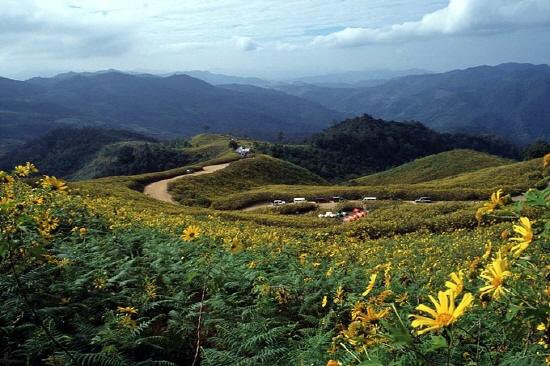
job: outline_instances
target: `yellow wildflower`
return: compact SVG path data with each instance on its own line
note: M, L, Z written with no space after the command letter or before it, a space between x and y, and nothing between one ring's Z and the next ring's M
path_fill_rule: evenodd
M483 207L479 208L476 213L475 216L478 221L481 221L483 215L489 213L490 213L494 210L502 203L504 199L501 195L503 191L504 190L500 189L498 191L492 194L490 202L486 202Z
M366 289L362 294L362 296L366 296L371 292L375 285L376 277L377 279L377 274L372 274L370 278L370 281Z
M408 301L410 297L408 293L409 292L405 292L405 293L395 298L395 302L402 306Z
M123 326L125 325L129 325L132 329L136 329L137 327L137 325L135 321L128 315L124 315L121 319L119 323L119 324Z
M59 180L54 176L50 177L51 176L43 176L45 177L41 180L41 184L43 188L48 188L54 190L56 190L60 192L65 193L67 192L69 188L63 181Z
M231 254L235 254L236 253L243 249L243 246L237 237L233 237L235 238L224 239L226 246L231 253Z
M446 291L451 291L455 293L455 295L457 295L461 293L464 288L463 276L464 276L462 271L461 269L458 273L458 274L454 272L450 275L451 279L453 282L450 281L446 281L445 285L449 290Z
M338 303L342 304L344 301L342 298L344 294L344 290L343 290L342 286L339 286L335 293L335 297L333 300L334 303Z
M543 169L550 165L550 153L546 154L543 158Z
M518 258L523 251L529 246L533 239L533 232L531 228L531 223L527 217L521 217L520 220L521 225L514 225L513 228L516 233L520 235L520 237L509 238L513 241L518 241L518 244L517 244L511 248L511 253L512 251L514 257Z
M118 313L131 315L134 314L138 314L138 310L136 308L132 307L122 307L120 306L116 309L120 312Z
M481 272L480 277L490 284L479 289L481 293L480 295L481 297L486 294L490 294L492 291L492 296L495 300L499 300L500 294L504 294L503 283L504 285L504 279L512 275L512 273L507 270L508 266L508 263L506 259L502 259L500 251L497 256L492 262L485 270Z
M101 289L105 286L106 280L103 278L99 278L95 280L94 281L93 285L95 289Z
M183 235L181 235L181 238L185 241L191 241L200 236L200 231L199 227L195 226L189 226L183 231Z
M485 254L482 257L483 260L487 260L489 257L491 253L492 249L492 243L489 239L487 245Z
M434 319L418 315L409 315L414 318L411 324L414 328L427 327L418 331L418 335L421 335L427 332L449 326L465 313L467 307L472 303L474 298L470 293L466 293L457 307L455 303L455 293L452 291L445 292L441 290L438 295L439 302L430 295L429 297L435 307L435 310L423 304L418 305L416 309L423 312L430 314Z
M369 305L366 309L366 313L364 312L357 314L357 318L359 321L360 319L363 324L368 323L375 322L385 317L391 308L387 307L377 313L375 311L373 307Z
M327 296L324 296L322 300L322 304L321 304L323 308L326 307L328 299L327 300Z

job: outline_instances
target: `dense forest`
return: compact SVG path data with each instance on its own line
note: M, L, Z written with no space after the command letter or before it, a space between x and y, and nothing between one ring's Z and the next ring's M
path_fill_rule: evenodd
M70 179L74 173L88 165L100 154L102 158L94 163L92 168L94 177L118 175L129 175L169 169L187 164L187 157L180 151L159 145L155 139L130 131L111 129L104 129L93 127L83 127L81 128L62 128L51 131L40 137L10 151L0 158L0 169L9 171L12 167L30 161L40 168L40 171L55 176Z
M455 149L471 149L518 160L521 151L513 144L497 137L465 134L460 133L448 134L439 133L428 128L419 122L409 122L403 123L376 119L366 114L360 117L346 120L310 137L305 145L288 146L265 143L257 143L254 147L257 151L285 160L304 167L326 179L334 181L347 180L385 170L425 156Z

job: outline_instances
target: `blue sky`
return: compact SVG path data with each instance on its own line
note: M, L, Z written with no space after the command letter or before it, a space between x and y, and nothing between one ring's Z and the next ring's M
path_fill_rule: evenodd
M481 65L494 65L506 62L550 63L550 0L216 0L35 0L1 0L0 15L0 76L22 80L34 76L49 76L68 71L93 71L113 68L125 71L164 72L202 70L233 75L284 78L369 69L385 69L402 70L416 68L439 72Z

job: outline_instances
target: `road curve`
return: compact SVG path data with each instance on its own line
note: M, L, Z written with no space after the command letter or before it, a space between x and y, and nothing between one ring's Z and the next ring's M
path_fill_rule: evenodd
M160 200L174 204L178 204L178 202L174 200L168 191L168 184L172 181L182 178L189 177L197 175L208 174L226 167L230 164L228 163L221 164L208 166L203 167L203 170L190 174L186 174L178 176L168 179L161 180L150 184L146 186L144 190L144 194L148 195L159 200Z

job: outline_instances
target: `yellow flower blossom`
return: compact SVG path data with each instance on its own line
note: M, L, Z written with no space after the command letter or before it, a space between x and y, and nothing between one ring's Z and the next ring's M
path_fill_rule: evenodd
M516 233L520 235L520 237L509 238L510 240L519 242L515 245L510 249L514 257L518 258L525 249L529 246L533 239L533 233L529 219L526 217L520 217L520 225L514 225L513 228Z
M328 299L327 300L327 296L324 296L322 300L322 304L321 305L323 308L326 307Z
M333 300L334 303L338 303L342 304L344 302L343 298L342 298L344 294L344 290L343 290L342 286L339 286L335 293L335 297Z
M423 312L430 314L434 319L418 315L408 315L414 318L411 324L414 328L427 327L418 331L418 335L421 335L427 332L440 329L444 327L448 327L456 321L461 316L465 313L466 309L470 306L473 301L473 296L469 293L465 294L457 307L455 303L455 293L452 291L445 292L441 290L438 295L438 301L434 299L430 294L429 298L435 306L435 310L423 304L418 305L416 309Z
M546 154L543 158L543 169L550 165L550 153Z
M183 235L181 235L181 238L185 241L192 241L196 238L200 236L200 231L199 227L195 226L189 226L183 231Z
M458 274L454 272L450 275L452 282L450 281L446 281L445 285L449 290L446 291L451 291L455 293L455 295L457 295L461 293L464 288L464 284L463 279L464 275L461 269L458 273Z
M356 319L360 320L363 324L374 322L378 321L386 316L390 309L391 308L387 307L377 313L376 313L374 308L372 306L368 306L365 312L360 312L356 315Z
M489 257L491 253L492 249L492 243L489 239L487 245L485 254L482 257L483 260L487 260Z
M377 278L377 274L372 274L370 278L370 281L366 289L362 294L363 297L367 296L372 290L374 288L376 279Z
M59 180L54 176L43 176L45 177L41 180L41 184L43 188L55 190L66 194L69 188L63 181Z
M136 308L132 307L122 307L120 306L116 309L120 312L118 313L131 315L134 314L138 314L138 310Z
M226 246L231 253L232 254L234 254L238 252L243 249L243 245L242 244L237 237L234 237L232 238L227 239L229 238L224 239Z
M511 276L512 274L508 269L508 263L506 259L502 259L501 253L499 251L496 257L492 262L485 270L481 272L480 277L484 279L489 284L485 286L480 288L479 291L481 292L480 297L484 296L483 295L492 293L493 299L498 300L500 296L500 294L504 294L503 284L505 278Z
M486 202L483 207L479 208L476 213L475 216L478 221L481 221L483 215L489 213L490 213L496 209L503 202L504 198L502 197L501 196L503 191L504 190L500 189L498 191L492 194L490 202Z
M408 301L410 297L408 293L409 292L406 292L401 295L400 295L395 298L395 302L402 306Z
M103 278L99 278L95 280L94 281L93 285L95 289L101 289L105 286L106 280Z

